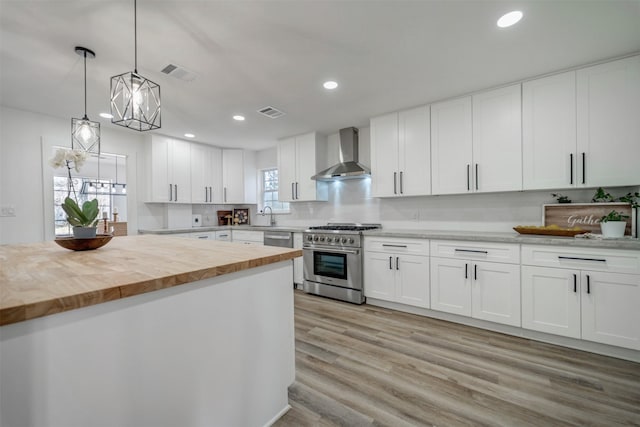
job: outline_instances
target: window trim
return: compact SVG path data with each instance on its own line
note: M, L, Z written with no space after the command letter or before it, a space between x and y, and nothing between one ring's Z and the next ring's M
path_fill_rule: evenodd
M268 167L266 168L259 169L259 174L260 174L258 182L259 186L258 191L258 211L260 212L264 211L265 207L265 201L264 197L266 192L265 187L265 172L274 170L278 171L278 167ZM278 215L291 213L290 206L289 202L285 202L277 201L284 207L287 209L276 209L272 208L273 214L278 214ZM279 172L278 175L278 193L280 189L279 176Z

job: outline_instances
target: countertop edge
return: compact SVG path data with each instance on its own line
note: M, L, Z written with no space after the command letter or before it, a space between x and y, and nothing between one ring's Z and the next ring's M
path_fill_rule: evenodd
M610 239L590 239L569 237L539 236L525 236L514 233L502 232L480 232L466 231L456 232L432 230L405 230L401 229L391 230L382 230L371 230L363 232L364 237L416 238L414 239L447 240L481 242L507 243L516 244L528 244L554 246L565 246L595 248L620 249L640 250L640 240L636 238Z

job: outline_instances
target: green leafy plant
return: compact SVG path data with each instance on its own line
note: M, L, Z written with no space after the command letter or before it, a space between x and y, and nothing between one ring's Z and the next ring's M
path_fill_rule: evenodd
M615 198L601 187L599 187L596 191L596 192L592 199L592 202L604 203L607 202L614 202Z
M619 201L622 202L628 203L630 204L632 208L636 208L640 207L640 193L638 192L632 193L630 192L625 195L618 198Z
M99 221L98 216L99 211L98 204L98 200L94 199L83 203L82 208L79 207L75 200L69 197L67 197L61 206L67 215L67 219L70 225L82 227L95 227Z
M629 216L619 212L613 210L604 216L600 219L601 222L618 221L626 221L629 217Z
M571 203L571 200L566 196L560 193L552 193L552 195L555 199L556 197L557 202L562 204L565 203Z

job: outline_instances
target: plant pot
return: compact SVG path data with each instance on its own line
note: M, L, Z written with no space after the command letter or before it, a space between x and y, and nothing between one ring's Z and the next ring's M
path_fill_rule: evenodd
M85 239L94 238L96 237L96 233L97 227L83 227L75 226L77 227L73 227L73 236L77 239Z
M619 238L624 236L625 230L627 225L626 221L608 221L606 222L601 222L600 224L602 233L604 237L615 238Z

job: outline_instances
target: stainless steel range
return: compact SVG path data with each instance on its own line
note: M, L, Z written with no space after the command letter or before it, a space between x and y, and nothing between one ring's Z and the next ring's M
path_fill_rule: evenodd
M381 228L381 224L360 224L330 223L325 226L310 227L303 234L303 249L304 277L303 288L305 292L358 304L364 303L363 274L362 231Z

